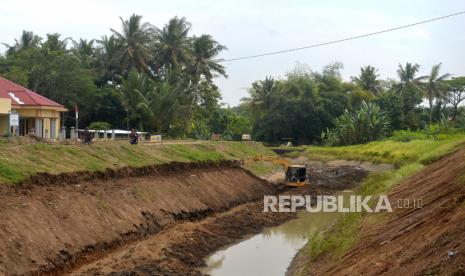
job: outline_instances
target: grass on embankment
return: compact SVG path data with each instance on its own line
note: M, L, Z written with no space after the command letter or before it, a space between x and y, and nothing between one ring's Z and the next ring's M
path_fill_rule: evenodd
M360 145L331 147L319 146L314 146L296 147L296 149L304 149L303 155L311 159L317 159L327 161L337 159L368 161L374 163L380 163L393 164L397 168L410 163L418 162L425 165L430 164L442 156L455 150L461 144L465 142L465 134L445 134L439 136L438 140L422 139L413 140L406 142L400 142L393 139ZM302 155L302 152L294 152L289 155Z
M81 145L66 145L38 143L34 144L16 145L5 143L0 143L0 183L5 184L17 183L31 175L40 172L55 174L64 172L85 171L100 171L109 168L118 168L126 166L141 166L165 163L173 161L191 162L207 160L234 159L245 159L260 155L274 155L276 154L259 143L225 142L208 142L184 144L148 144L130 145L126 142L118 141L107 141L93 144L89 146ZM257 161L247 168L257 175L261 175L269 172L273 169L272 165Z
M465 135L447 135L438 140L414 140L407 142L396 142L391 140L371 143L363 145L340 147L306 147L305 155L310 158L322 155L326 160L337 159L349 159L394 164L396 169L392 171L373 173L368 176L356 192L364 196L370 195L374 196L389 192L397 184L418 172L427 165L454 151L465 143ZM312 261L322 254L329 254L331 258L336 259L349 251L359 242L359 233L361 226L374 223L381 223L387 217L383 214L350 213L342 216L329 231L310 236L308 242L301 252L309 257L310 261L303 268L302 274L307 274Z

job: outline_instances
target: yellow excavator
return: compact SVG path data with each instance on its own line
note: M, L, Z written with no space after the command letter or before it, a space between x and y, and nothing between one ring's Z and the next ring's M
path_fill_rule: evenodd
M247 160L244 162L253 161L255 162L260 161L267 161L283 166L285 173L285 182L284 182L286 186L295 187L299 187L304 186L306 182L307 176L306 166L302 165L292 164L286 159L278 157L266 156L255 156L255 157Z

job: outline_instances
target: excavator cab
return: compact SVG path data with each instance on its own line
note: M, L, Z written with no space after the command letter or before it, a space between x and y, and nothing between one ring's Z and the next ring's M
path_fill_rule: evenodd
M289 165L287 169L286 174L285 184L288 186L297 187L304 186L307 176L306 166L302 165Z
M307 178L307 173L305 165L291 164L288 159L278 157L268 156L264 156L258 155L251 159L248 159L243 162L252 161L256 162L259 161L269 161L280 165L284 167L285 173L285 182L284 180L286 186L295 187L299 187L304 186Z

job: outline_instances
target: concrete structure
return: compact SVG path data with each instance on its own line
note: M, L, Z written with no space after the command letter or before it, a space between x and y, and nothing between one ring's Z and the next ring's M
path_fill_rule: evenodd
M61 126L60 117L61 112L68 111L65 107L9 80L0 77L0 136L8 134L9 119L8 114L11 111L19 114L19 127L18 131L19 135L27 135L34 129L34 134L40 137L54 140L58 138L59 132Z

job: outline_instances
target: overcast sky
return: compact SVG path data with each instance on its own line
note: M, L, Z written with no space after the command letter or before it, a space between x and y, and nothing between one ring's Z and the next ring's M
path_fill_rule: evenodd
M133 0L96 0L54 1L50 0L32 1L19 0L9 1L0 0L0 42L12 44L23 30L30 30L42 36L48 33L58 32L64 37L93 39L110 33L110 28L120 29L119 15L126 19L133 13L142 15L144 20L160 28L173 16L185 16L192 24L192 34L208 33L229 49L220 56L226 59L318 43L385 29L465 10L465 1L459 0L427 0L343 1L243 0L228 1L214 0L179 1ZM415 62L420 64L422 73L426 74L433 64L443 62L443 71L459 75L465 75L465 14L456 17L372 37L285 54L225 63L229 77L216 80L222 92L224 102L235 106L243 96L247 96L247 89L253 81L269 76L280 77L293 68L297 62L306 64L313 70L319 70L327 64L337 60L344 64L343 77L348 80L359 72L360 67L369 64L378 68L382 78L395 78L398 63ZM0 45L1 53L6 49Z

